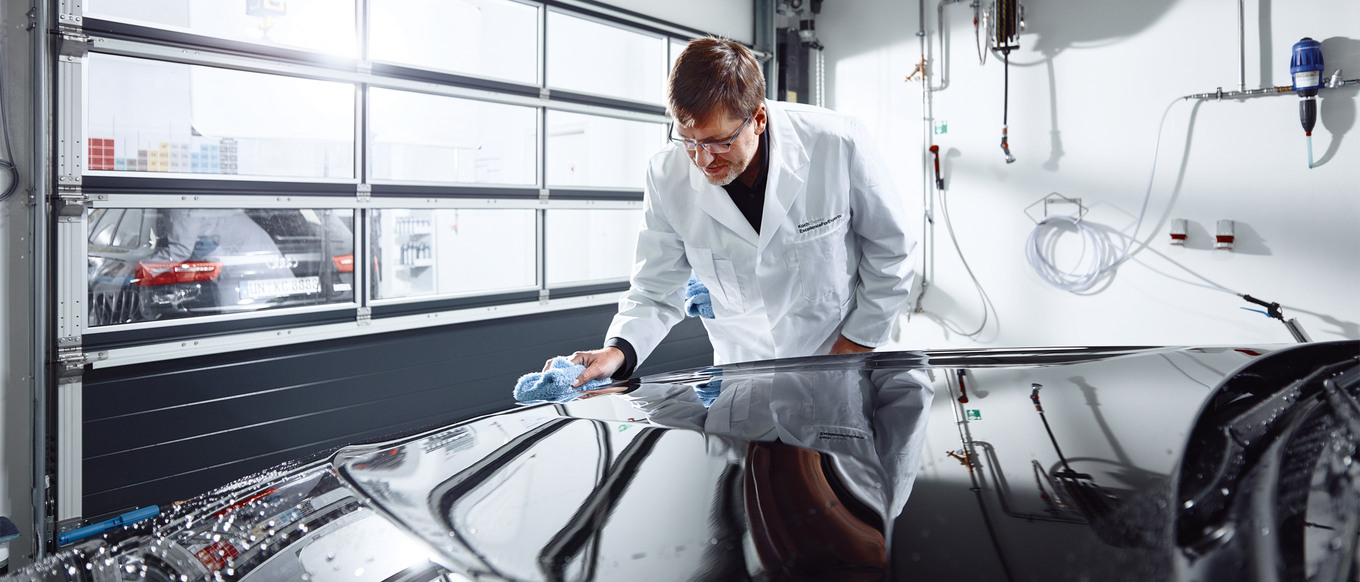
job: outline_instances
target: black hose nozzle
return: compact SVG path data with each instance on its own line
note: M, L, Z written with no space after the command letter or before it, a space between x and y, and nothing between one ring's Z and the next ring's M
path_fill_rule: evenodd
M1299 103L1299 108L1300 120L1306 135L1311 136L1311 132L1315 126L1317 118L1317 108L1316 95L1312 96L1306 96L1302 97Z

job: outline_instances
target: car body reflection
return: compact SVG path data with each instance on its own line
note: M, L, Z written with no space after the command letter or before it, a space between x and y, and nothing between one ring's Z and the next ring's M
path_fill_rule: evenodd
M268 308L353 302L353 256L352 211L346 210L281 209L197 209L97 208L90 213L88 238L90 326L99 326L207 315L245 312Z
M1353 463L1360 427L1360 341L1247 348L1065 348L877 353L745 363L650 376L600 389L568 403L520 407L397 441L342 449L324 461L280 467L185 502L142 524L81 542L16 576L28 579L121 579L127 572L154 579L451 580L719 580L1100 579L1133 580L1354 579L1360 503L1360 463Z

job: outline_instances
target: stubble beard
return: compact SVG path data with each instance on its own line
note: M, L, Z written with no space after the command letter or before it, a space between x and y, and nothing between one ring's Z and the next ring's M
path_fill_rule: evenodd
M730 164L726 166L727 172L717 176L707 173L703 168L699 168L705 179L715 186L727 186L743 173L747 166L736 167L738 166Z

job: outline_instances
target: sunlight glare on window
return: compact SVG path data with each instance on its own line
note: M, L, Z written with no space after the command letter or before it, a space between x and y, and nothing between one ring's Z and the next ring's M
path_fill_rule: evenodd
M87 0L84 7L87 16L127 22L133 24L263 45L305 50L352 58L357 58L355 0Z
M527 84L537 84L538 58L538 7L508 0L372 0L370 7L370 53L374 61L421 67L467 75L500 79Z

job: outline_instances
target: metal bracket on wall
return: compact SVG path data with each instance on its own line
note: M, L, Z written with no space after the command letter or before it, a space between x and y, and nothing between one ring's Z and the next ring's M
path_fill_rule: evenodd
M372 195L371 185L365 183L356 185L356 198L359 203L367 203L371 201Z
M69 25L64 20L59 29L61 41L58 48L60 56L76 59L84 58L88 53L93 43L93 39L84 33L82 28L77 25Z
M55 200L54 209L58 222L78 222L85 213L88 203L97 200L107 200L107 195L84 195L80 184L60 184L57 189L57 195Z
M63 337L58 340L57 361L60 367L59 374L63 378L82 375L84 367L95 362L108 359L108 351L103 351L88 353L84 353L81 339L73 337Z
M58 12L58 28L61 40L58 47L59 54L65 57L84 58L88 53L93 41L83 30L83 12L82 1L62 0Z
M372 316L371 307L360 307L356 309L356 323L359 325L367 325L371 322Z
M58 19L60 25L65 25L82 26L83 8L81 0L60 0L57 7Z
M108 359L108 351L103 351L88 353L83 353L78 346L73 350L68 351L64 350L59 350L58 354L59 361L65 371L74 374L78 374L82 372L84 367L91 364Z
M1067 205L1076 205L1075 212L1068 215L1077 221L1081 221L1089 210L1082 202L1082 198L1073 198L1062 195L1056 192L1052 192L1029 205L1025 209L1025 213L1031 220L1037 224L1050 217L1050 206ZM1042 205L1042 215L1037 218L1031 212L1035 207Z

